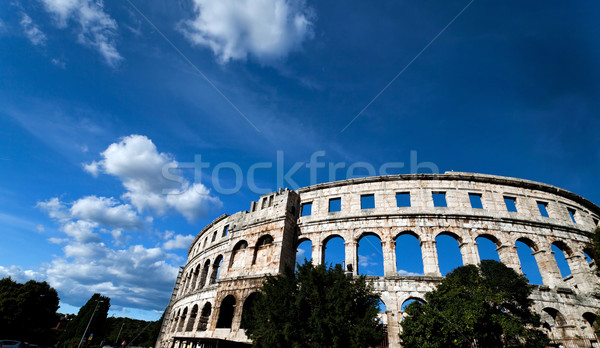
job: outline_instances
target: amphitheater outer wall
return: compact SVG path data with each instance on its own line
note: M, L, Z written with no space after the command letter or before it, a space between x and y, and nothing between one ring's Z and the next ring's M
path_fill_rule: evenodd
M442 234L451 236L458 241L463 264L477 264L480 260L476 239L481 236L495 243L500 261L519 272L523 272L515 242L520 241L531 247L544 284L535 287L532 296L535 312L540 313L549 336L554 339L589 337L596 345L592 324L600 306L595 265L587 262L585 253L593 231L600 219L600 208L583 197L553 186L527 180L470 173L448 172L444 174L418 174L362 178L321 184L292 191L288 189L261 196L259 200L251 204L250 210L219 217L198 234L189 249L187 263L181 267L165 316L156 348L231 346L250 342L241 326L245 304L249 306L251 295L260 288L265 275L282 273L286 265L294 265L298 243L309 240L312 246L312 263L323 263L327 241L336 235L344 239L345 270L356 276L360 272L358 246L363 235L375 235L381 242L384 276L368 276L386 307L383 319L387 324L389 347L399 347L400 321L403 315L402 304L408 299L421 299L442 280L436 246L436 237ZM423 273L418 276L400 276L397 269L396 237L407 233L418 239L422 253ZM551 248L554 244L565 254L571 273L568 277L562 277ZM433 193L443 193L446 207L434 206ZM329 212L329 199L341 199L340 211ZM397 193L409 196L410 206L398 207ZM367 209L361 206L361 196L371 196L375 207ZM469 195L478 195L482 208L473 208ZM512 200L517 211L508 211L505 199ZM538 203L544 206L548 216L542 216Z

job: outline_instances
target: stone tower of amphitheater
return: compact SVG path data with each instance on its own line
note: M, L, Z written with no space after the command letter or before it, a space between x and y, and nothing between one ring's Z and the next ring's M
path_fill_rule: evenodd
M551 185L521 179L469 173L447 172L443 174L415 174L372 177L325 183L293 190L282 190L261 196L257 202L252 202L249 210L219 217L200 231L189 248L187 263L181 267L165 316L156 348L235 347L250 344L241 325L241 319L266 275L281 273L287 265L294 265L298 244L309 241L312 246L312 263L323 263L327 242L338 236L344 239L345 269L357 276L359 272L358 246L364 236L376 236L381 242L384 276L368 276L385 306L385 312L380 314L387 327L388 338L385 344L391 347L400 347L399 334L401 330L402 304L409 300L420 300L442 280L435 238L441 235L452 236L458 243L463 264L477 264L480 260L476 239L484 238L495 243L500 261L519 272L523 272L515 243L523 241L532 251L544 284L533 286L534 311L541 315L544 328L551 338L566 345L599 346L592 327L600 306L600 288L594 264L587 261L586 251L593 229L599 225L600 208L583 197ZM395 261L403 255L396 253L396 239L407 234L419 240L423 266L423 276L400 276ZM562 277L552 250L553 246L559 248L564 254L571 272L567 277ZM445 198L445 206L435 206L433 196ZM335 212L329 209L331 199L342 203ZM360 202L367 199L374 203L374 207L365 208Z

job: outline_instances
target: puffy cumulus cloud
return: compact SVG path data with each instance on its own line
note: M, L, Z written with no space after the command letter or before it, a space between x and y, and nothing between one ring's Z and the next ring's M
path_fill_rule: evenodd
M195 19L183 21L177 27L192 44L210 48L222 63L234 59L245 59L249 54L261 60L266 61L285 56L291 51L299 48L302 42L307 38L312 36L313 12L302 0L194 0Z
M58 26L64 29L72 21L76 23L78 27L77 32L77 39L79 43L95 50L101 54L108 65L115 66L123 59L116 47L115 39L118 27L116 21L107 14L104 10L102 1L84 0L41 0L46 10L50 13L55 16Z
M89 241L93 230L100 226L105 226L111 229L120 230L141 230L144 226L142 219L129 204L122 204L117 200L113 198L91 196L87 196L79 199L69 204L62 202L56 197L44 202L38 202L36 206L47 212L50 217L60 222L62 231L68 235L80 241L87 240Z
M166 250L182 249L186 249L190 247L191 244L195 237L192 235L186 235L186 236L179 234L178 234L173 237L173 239L168 240L163 244L163 248Z
M45 45L47 39L46 36L26 13L22 13L22 17L20 23L25 35L33 45L37 46L41 46Z
M41 281L45 280L58 291L62 302L77 306L81 305L94 293L99 292L111 298L111 305L149 310L162 310L167 303L178 271L177 267L164 262L172 256L157 248L146 248L140 245L136 245L121 249L113 249L102 243L83 243L75 241L63 247L64 255L55 259L38 271L24 270L17 266L6 267L0 266L0 278L10 276L21 283L31 279Z
M130 202L140 213L147 210L163 216L170 210L174 210L180 213L190 221L206 214L210 208L221 207L222 203L218 198L210 195L210 191L203 185L199 183L192 184L182 177L177 177L177 181L167 180L165 173L178 167L178 163L171 155L159 152L153 142L145 136L139 135L131 135L121 139L118 143L111 144L105 151L101 153L102 159L88 164L84 164L84 169L95 176L100 172L118 177L126 190L122 197Z
M130 230L143 229L143 224L140 218L129 204L120 204L116 199L103 197L88 196L75 201L70 209L71 213L73 217L90 221L94 221L104 225L119 228Z

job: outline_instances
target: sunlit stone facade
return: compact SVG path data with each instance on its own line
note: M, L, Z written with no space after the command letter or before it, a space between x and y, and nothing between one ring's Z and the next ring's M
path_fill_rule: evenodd
M320 184L292 191L287 189L261 196L257 202L252 202L250 210L219 217L199 233L190 247L187 262L180 270L157 343L157 348L167 348L228 346L250 342L241 327L241 318L266 274L276 274L295 262L296 248L303 240L312 242L312 263L323 263L326 243L333 237L343 237L345 248L345 269L356 276L359 272L358 246L363 236L374 235L381 241L384 276L369 278L384 304L389 347L398 347L403 303L410 299L421 299L441 281L435 238L443 233L457 239L463 264L476 264L480 261L476 238L485 238L495 243L500 261L521 273L521 263L514 244L519 240L531 248L544 283L536 287L532 296L535 301L534 310L541 315L549 336L554 339L586 337L594 344L594 334L591 326L600 305L595 264L587 262L585 253L593 230L600 219L600 208L583 197L550 185L519 179L470 173L448 172L444 174L421 174L372 177ZM399 276L397 270L396 238L407 233L417 238L420 244L423 264L423 276ZM551 249L553 244L566 255L571 274L563 278ZM329 199L341 199L341 210L329 212ZM361 196L371 196L375 207L367 209L361 206ZM442 207L434 205L432 194L442 195L446 204ZM409 199L409 206L398 206L397 193ZM473 207L470 197L476 196L482 207Z

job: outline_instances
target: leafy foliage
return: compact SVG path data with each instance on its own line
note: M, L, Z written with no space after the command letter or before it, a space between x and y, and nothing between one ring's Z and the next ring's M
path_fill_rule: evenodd
M597 227L592 233L592 241L590 245L589 244L590 255L589 255L593 260L595 263L597 267L597 269L600 269L599 264L600 266L600 227Z
M479 347L545 347L549 342L548 338L541 330L537 329L540 325L540 317L529 310L533 302L528 298L532 290L525 277L499 262L491 260L483 260L479 266L469 265L457 268L445 277L436 290L425 295L426 303L414 302L407 306L406 311L408 315L401 323L403 331L400 336L404 347L469 347L475 340Z
M253 347L363 347L376 345L383 339L382 328L377 320L378 308L378 299L366 282L365 276L353 279L346 276L340 267L330 268L320 265L316 267L306 261L295 273L289 268L280 276L268 276L251 308L247 308L248 314L243 318L242 325L253 342Z
M89 322L89 327L87 330L85 339L87 343L94 345L99 345L103 337L105 330L105 324L108 311L110 307L110 298L103 296L97 292L89 299L85 305L81 307L76 317L71 320L67 325L62 337L62 340L70 346L71 345L77 346L85 332L86 328ZM89 334L93 334L92 340L88 342ZM90 323L90 318L92 319Z
M120 346L124 341L127 346L129 344L134 346L153 347L158 337L163 318L157 321L151 322L127 318L116 318L108 317L106 323L106 334L104 344L109 345Z
M56 290L51 287L45 282L39 282L31 280L24 284L16 283L9 277L0 280L0 337L5 338L17 339L21 341L52 345L57 342L52 328L57 324L58 316L56 312L59 306L59 299Z

